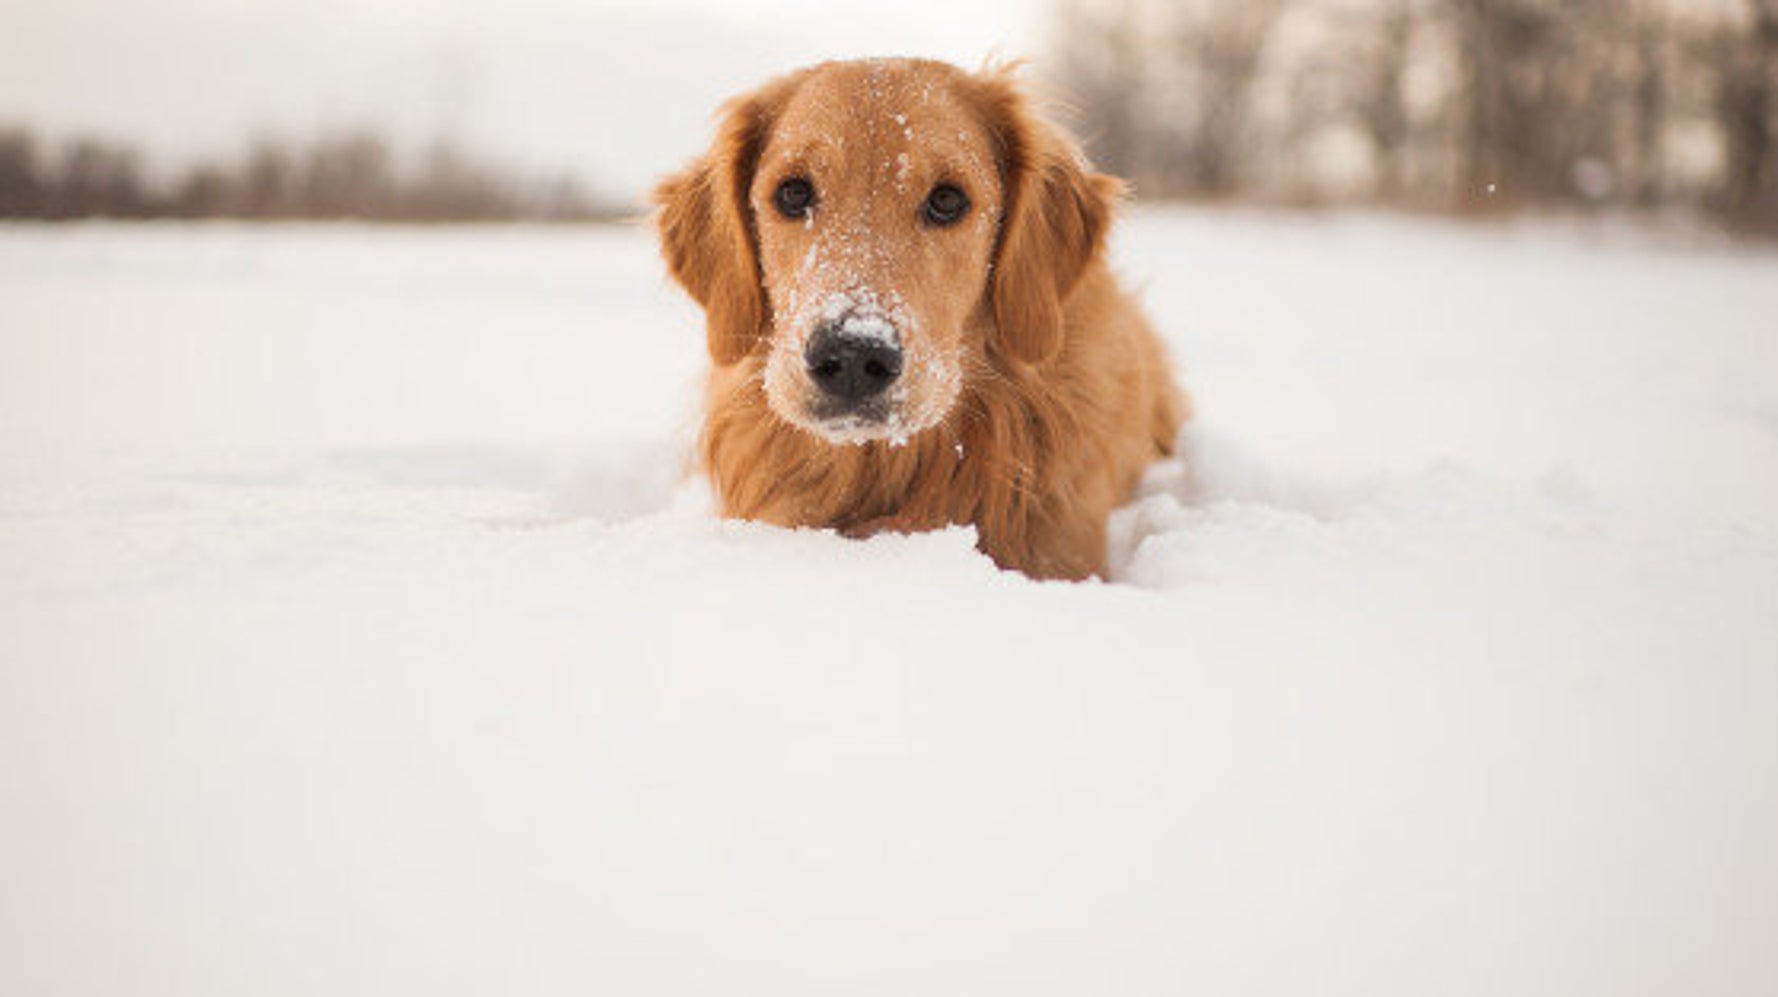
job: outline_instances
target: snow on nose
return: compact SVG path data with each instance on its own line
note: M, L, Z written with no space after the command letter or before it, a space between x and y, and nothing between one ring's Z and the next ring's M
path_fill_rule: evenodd
M870 289L861 286L830 294L825 298L811 325L815 329L826 330L855 342L866 342L897 350L901 348L904 331L909 327L908 315L898 294L880 296Z

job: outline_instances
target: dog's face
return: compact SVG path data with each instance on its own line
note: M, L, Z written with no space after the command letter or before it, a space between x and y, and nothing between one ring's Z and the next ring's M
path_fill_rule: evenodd
M961 387L964 331L984 297L1002 198L993 138L965 96L935 72L895 71L885 62L837 64L815 74L790 96L764 142L749 193L772 328L764 384L773 411L791 423L834 441L906 436L937 423L949 410Z
M898 440L940 423L951 411L969 375L995 357L1015 362L1043 362L1062 345L1061 301L1099 244L1117 188L1114 180L1087 175L1073 146L1027 110L1025 100L1004 73L971 75L940 63L904 60L829 63L782 78L729 104L714 148L657 190L663 244L673 273L707 309L712 357L722 364L758 357L766 398L777 417L833 443Z

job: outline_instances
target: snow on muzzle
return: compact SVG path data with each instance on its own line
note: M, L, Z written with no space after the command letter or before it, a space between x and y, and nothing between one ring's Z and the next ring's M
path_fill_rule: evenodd
M935 350L916 313L893 291L881 294L859 283L815 297L800 315L793 304L785 335L777 341L764 371L764 387L773 410L791 424L833 443L860 444L880 439L896 445L941 421L957 398L961 381L959 360L955 350Z

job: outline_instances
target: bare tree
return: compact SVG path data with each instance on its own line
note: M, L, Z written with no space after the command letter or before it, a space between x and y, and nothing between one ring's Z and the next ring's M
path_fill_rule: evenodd
M1671 113L1671 47L1669 40L1672 28L1666 7L1657 0L1640 0L1634 4L1627 28L1632 78L1629 85L1633 109L1629 188L1634 202L1644 208L1661 202L1666 186L1666 170L1663 143L1663 131Z
M1551 64L1548 39L1553 29L1552 16L1535 0L1448 0L1456 21L1462 82L1459 93L1464 139L1460 158L1466 172L1461 188L1475 205L1487 204L1487 195L1502 195L1496 202L1531 200L1547 193L1547 179L1536 169L1543 129L1539 114Z
M1273 29L1285 6L1285 0L1247 0L1241 3L1200 3L1183 5L1175 12L1168 34L1176 82L1182 98L1171 121L1169 159L1180 164L1191 188L1205 195L1216 197L1232 194L1240 184L1245 163L1247 132L1262 60Z
M1778 0L1748 0L1744 20L1737 31L1725 32L1720 41L1721 72L1714 106L1726 144L1725 174L1720 197L1722 209L1731 220L1742 226L1778 229L1778 151L1774 147L1774 116L1778 111Z
M134 152L95 138L80 138L67 145L56 168L58 183L52 188L48 213L56 217L143 217L150 213L149 199L142 180L139 156Z
M1135 180L1141 187L1156 179L1150 174L1152 123L1144 119L1143 96L1149 87L1146 77L1149 53L1142 29L1142 11L1137 3L1127 0L1101 7L1082 0L1068 0L1058 10L1058 26L1066 42L1060 51L1059 72L1081 121L1082 137L1098 167Z
M36 142L32 135L22 129L0 130L0 217L28 217L40 215L44 209L43 201L44 187Z
M1395 200L1402 194L1405 155L1409 144L1411 123L1407 97L1407 76L1412 55L1416 20L1413 0L1385 0L1375 18L1374 41L1365 66L1360 67L1359 115L1372 146L1376 164L1375 195L1385 200Z
M232 205L229 213L251 218L287 217L294 212L299 195L295 157L281 142L274 138L262 137L253 142L240 173L240 179L231 197Z
M325 136L310 149L303 169L300 187L304 214L321 217L373 217L380 206L388 202L395 187L389 148L383 140L367 129L358 129Z

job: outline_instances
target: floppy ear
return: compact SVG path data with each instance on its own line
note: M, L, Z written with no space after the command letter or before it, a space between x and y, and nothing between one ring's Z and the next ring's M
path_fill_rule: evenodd
M1090 262L1102 252L1116 203L1125 187L1117 178L1091 172L1082 153L1058 127L1042 119L1003 72L989 79L997 92L1006 204L994 271L992 292L998 345L1003 354L1027 363L1041 363L1053 358L1063 345L1063 305Z
M759 93L734 100L724 107L718 133L710 149L678 173L661 180L651 196L658 209L656 227L671 274L706 311L708 351L717 364L733 364L748 355L765 334L767 316L747 195L768 124L766 102Z

